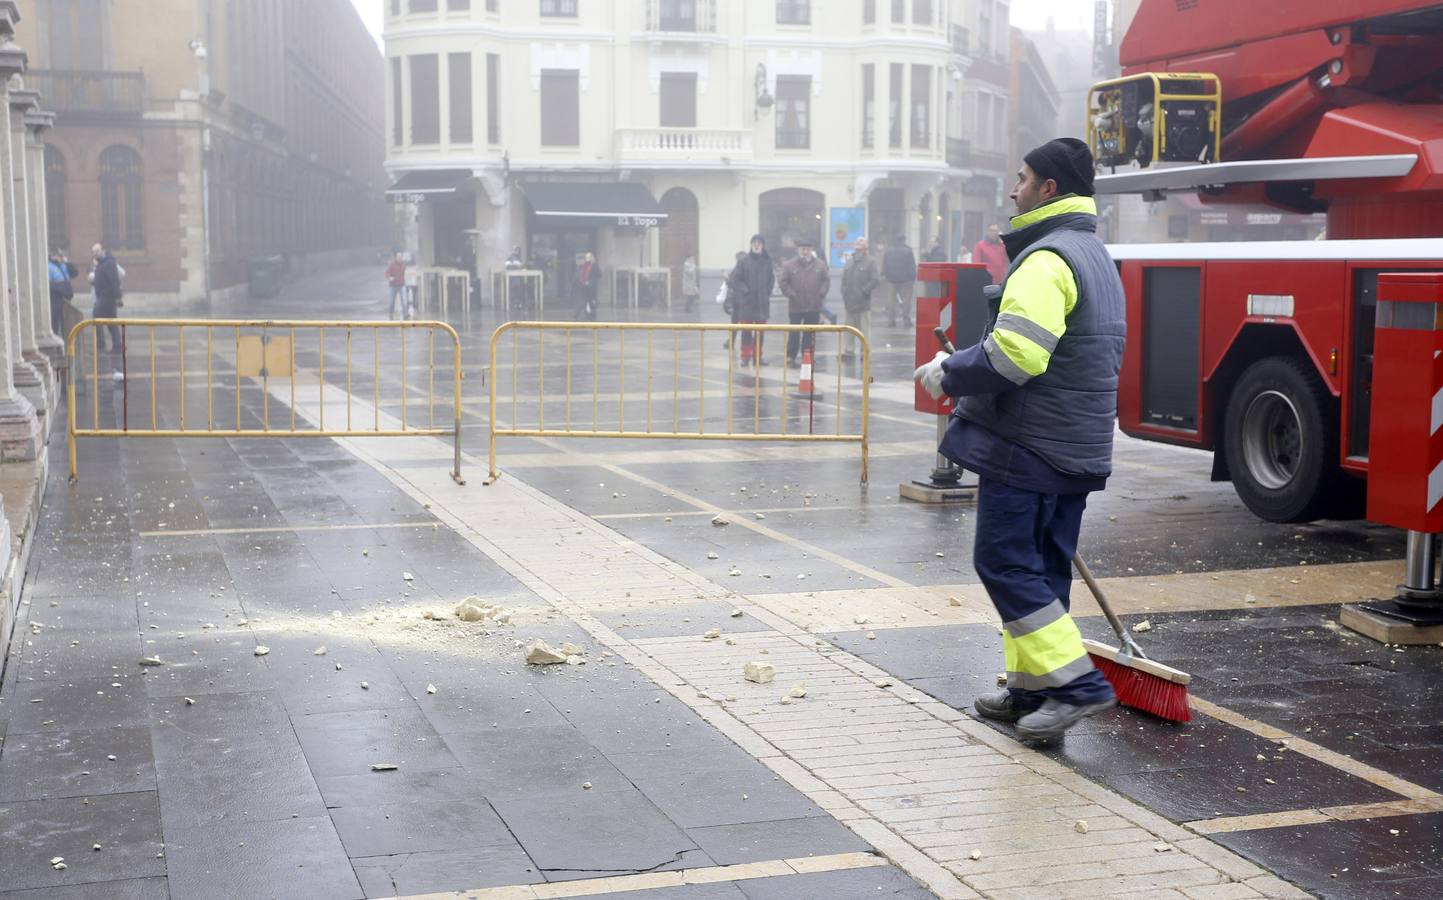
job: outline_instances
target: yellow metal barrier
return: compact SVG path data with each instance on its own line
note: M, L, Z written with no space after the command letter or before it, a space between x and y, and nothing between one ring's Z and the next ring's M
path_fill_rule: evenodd
M431 321L364 321L157 319L84 319L70 330L66 343L73 371L90 375L71 379L68 394L70 480L78 478L77 438L99 437L214 438L417 436L453 437L453 479L464 485L461 473L462 362L460 338L447 323ZM450 365L452 425L437 425L437 334L442 337L441 366ZM204 428L187 424L187 381L204 379ZM409 379L410 332L424 332L421 384ZM281 401L289 387L289 416L273 424L270 403L274 381L281 381ZM382 395L389 401L398 386L400 427L382 427ZM326 423L328 394L345 396L344 427ZM129 335L140 330L145 369L132 373ZM131 421L132 382L138 377L149 385L139 395L149 408ZM354 399L369 390L371 407L369 427L354 414ZM261 414L243 407L242 394L259 380ZM90 422L86 428L78 423L77 390L89 394ZM313 423L298 416L298 398L302 405L314 403ZM327 352L342 356L339 366L332 364L332 383L327 383ZM217 403L217 389L234 391L234 403ZM313 373L297 367L298 351L303 361L315 361ZM194 390L188 395L196 415L202 411ZM110 349L101 350L102 329L108 333ZM259 428L243 423L247 414L259 419ZM102 385L112 390L103 408L101 401ZM399 356L399 370L394 359L383 359L383 352ZM174 413L175 427L163 424ZM161 360L174 371L157 369ZM109 366L110 376L101 376L102 366ZM363 367L370 363L369 385ZM102 424L102 410L112 422ZM328 331L336 344L327 346ZM413 391L425 399L413 402ZM443 416L448 398L441 398Z
M589 322L506 322L494 331L490 343L488 485L500 477L496 459L496 437L565 437L735 441L851 442L861 445L861 482L867 482L870 373L870 349L867 338L854 327L833 325L758 325ZM791 382L802 374L795 365L748 366L738 363L737 345L742 334L751 334L761 344L769 333L783 339L792 332L812 336L819 354L825 349L819 339L836 335L835 351L827 356L834 370L830 402L822 401L835 420L828 434L816 430L817 391L802 396ZM634 391L631 399L645 398L645 427L627 426L627 336L645 341L645 392ZM856 429L843 431L843 414L851 411L844 401L843 343L860 347L858 419ZM497 354L504 337L509 334L511 357L511 414L509 427L499 424L497 386L503 377ZM520 424L520 368L535 365L534 395L528 394L527 403L535 405L535 423ZM553 385L564 385L564 419L560 425L547 426L548 377ZM708 397L725 398L725 429L708 431L706 414ZM715 360L725 354L725 388L708 393L708 356ZM789 430L789 396L806 403L806 432ZM573 416L579 381L583 404L588 393L591 412L589 426ZM681 429L682 403L695 400L696 430ZM548 357L546 335L561 332L563 358ZM534 335L533 359L522 363L521 335ZM708 337L730 335L731 349L707 348ZM603 421L600 409L603 399L618 406L616 418ZM774 359L785 359L784 347L772 346L767 354ZM602 389L601 381L615 373L616 389ZM665 414L668 396L670 414L657 418L655 405L659 397ZM696 382L696 389L682 390L683 378ZM763 430L776 411L777 429ZM739 417L743 426L750 419L751 430L737 430ZM603 349L602 335L617 337ZM574 365L577 343L584 358ZM764 397L769 405L766 417L762 413ZM773 398L780 398L780 407L771 408ZM664 358L658 366L657 343ZM746 402L738 417L738 399ZM658 378L663 382L660 393L655 389Z

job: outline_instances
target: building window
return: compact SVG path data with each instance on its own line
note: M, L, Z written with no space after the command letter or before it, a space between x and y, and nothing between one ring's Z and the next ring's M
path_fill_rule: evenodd
M468 11L471 7L470 0L447 0L447 9L450 11Z
M876 0L864 0L863 11L863 16L864 24L874 24L876 20Z
M776 7L776 24L784 24L805 25L810 24L810 0L777 0Z
M863 125L862 136L862 145L865 149L874 147L875 141L875 65L869 63L862 66Z
M891 22L898 24L905 23L906 17L906 0L892 0L891 9Z
M390 15L393 17L399 16L401 13L402 0L390 0L389 6L390 10Z
M665 32L697 32L697 0L660 0L659 13L657 21L657 30Z
M578 7L577 0L540 0L540 16L545 17L568 17L575 18L578 14Z
M776 81L776 147L780 149L805 149L810 147L810 102L811 76L777 76Z
M114 145L102 151L99 160L99 181L101 197L102 241L108 249L144 249L142 202L144 179L142 161L138 152L128 146Z
M44 148L44 182L46 194L47 238L50 249L67 248L68 242L66 216L66 167L63 155L55 148L47 144Z
M436 12L438 8L437 0L410 0L409 5L409 11L412 13L421 13Z
M679 127L692 128L697 126L697 77L695 73L681 73L665 72L660 74L659 91L660 99L659 122L662 127Z
M912 115L911 128L911 146L919 148L930 147L931 101L931 67L924 65L914 65L912 67L911 100Z
M978 42L978 48L982 56L991 57L992 33L992 12L988 0L984 0L979 11Z
M932 26L933 10L932 0L913 0L913 24Z
M499 0L486 0L486 4L485 8L487 13L494 13L498 12Z
M486 76L487 104L487 125L488 143L493 144L499 144L501 139L500 123L499 54L487 54L486 62L487 68Z
M541 124L541 145L546 146L560 146L573 147L579 145L579 72L574 70L542 69L540 81Z
M108 30L108 3L98 0L49 0L40 6L45 9L44 15L48 20L50 58L48 68L67 70L101 70L106 68L103 34Z
M392 142L394 146L401 146L404 142L404 116L402 70L402 61L399 57L391 58L390 72L392 84Z
M470 53L450 53L448 59L450 130L450 141L454 143L470 143L473 139L472 69Z
M889 147L898 148L902 147L903 119L904 114L903 101L903 87L904 65L900 63L892 63L889 67Z
M410 56L411 144L436 144L440 142L440 110L438 58L435 54Z

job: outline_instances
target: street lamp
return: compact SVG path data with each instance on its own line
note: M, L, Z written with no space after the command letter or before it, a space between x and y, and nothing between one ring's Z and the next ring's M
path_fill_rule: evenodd
M755 78L755 100L754 119L759 118L762 110L770 109L776 102L767 89L767 71L764 63L758 63Z

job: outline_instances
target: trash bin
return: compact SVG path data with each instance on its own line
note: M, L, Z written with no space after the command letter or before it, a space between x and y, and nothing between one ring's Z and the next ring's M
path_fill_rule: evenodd
M284 260L279 256L253 258L248 261L248 284L250 298L265 298L274 297L279 294L281 277Z

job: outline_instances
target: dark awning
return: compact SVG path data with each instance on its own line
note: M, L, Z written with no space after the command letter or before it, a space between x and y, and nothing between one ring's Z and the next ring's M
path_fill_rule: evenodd
M439 169L437 170L422 170L406 172L385 192L388 196L397 196L419 194L426 195L453 194L473 175L470 169Z
M643 184L632 182L526 182L521 185L536 217L545 220L576 219L595 225L647 226L661 224L668 216Z

